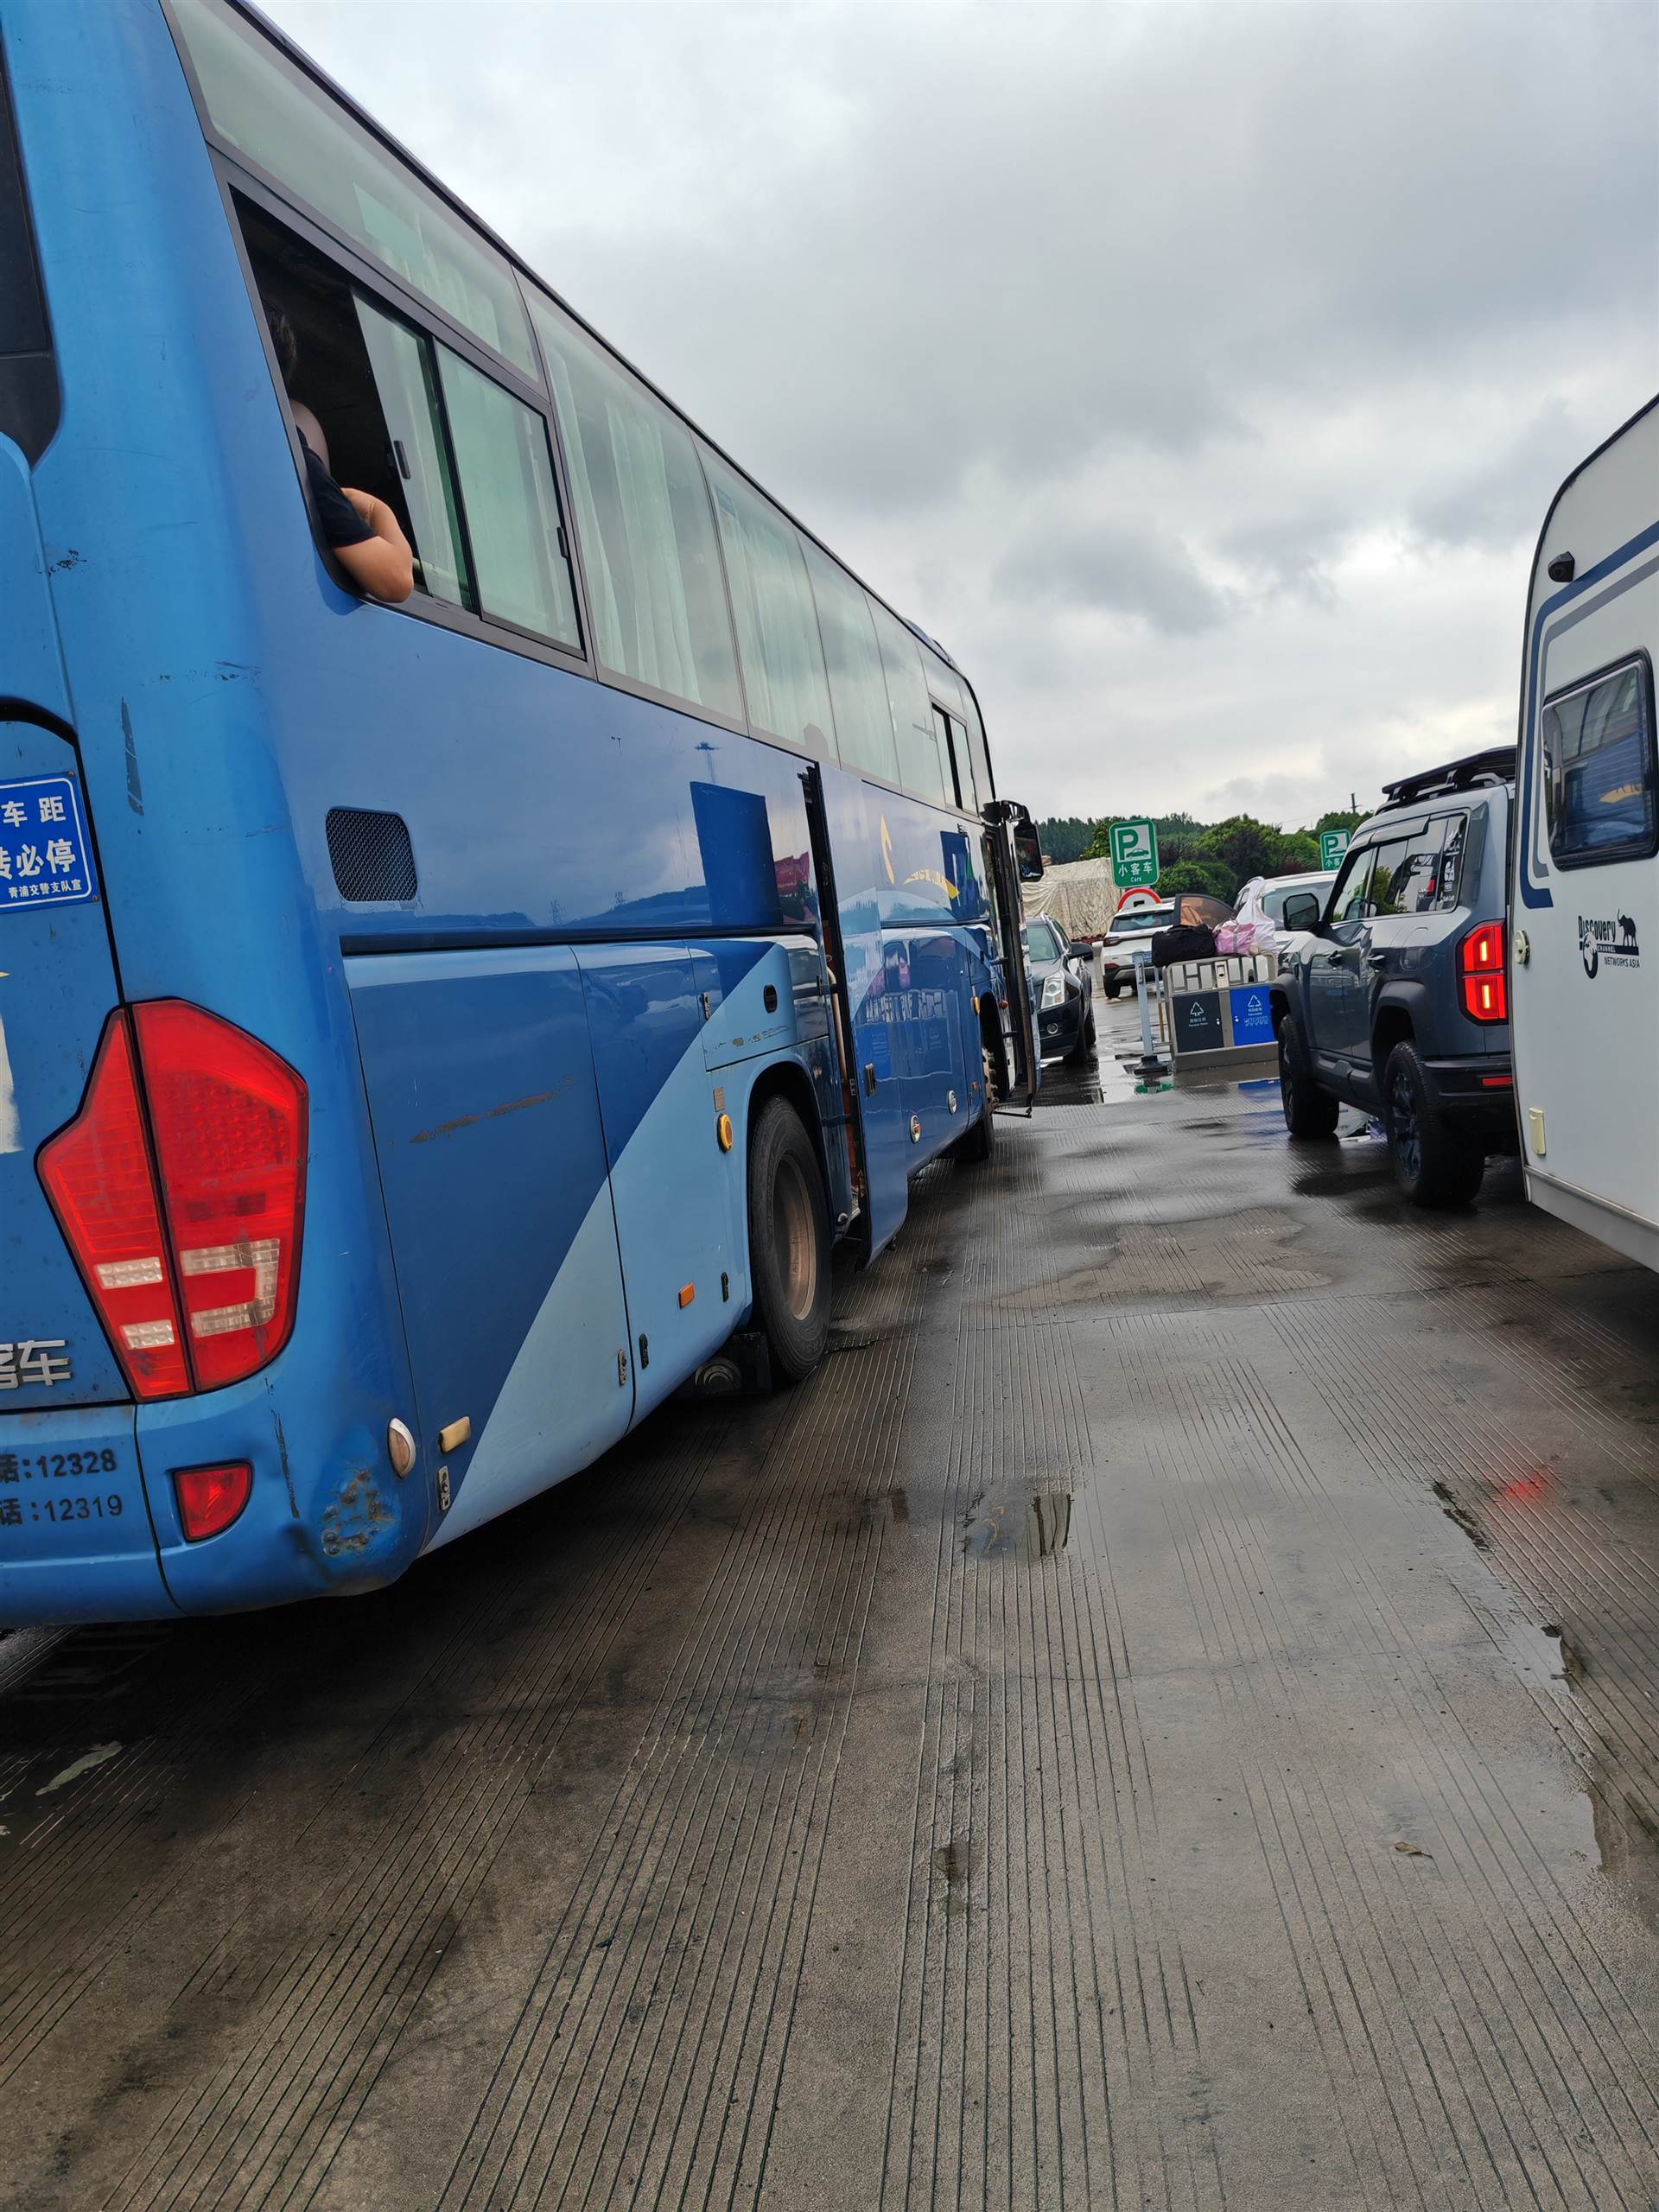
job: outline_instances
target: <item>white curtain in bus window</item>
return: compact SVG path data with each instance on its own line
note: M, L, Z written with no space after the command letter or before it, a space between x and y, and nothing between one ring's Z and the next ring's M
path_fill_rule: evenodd
M597 658L615 672L736 721L743 716L735 655L709 496L691 438L678 423L562 327L533 300L532 312L546 358L564 442L578 539L585 557Z
M794 529L741 481L722 469L713 468L711 475L734 608L750 724L823 757L833 758L833 716L816 612L800 545Z
M918 639L880 602L870 602L887 682L899 766L899 780L905 788L932 802L954 804L954 794L948 792L946 766L942 762Z
M1548 703L1541 719L1551 855L1560 862L1580 865L1651 854L1656 843L1654 749L1647 664L1628 664Z
M984 731L976 701L968 684L964 681L963 688L969 747L974 766L974 779L981 808L990 803L994 794Z
M449 603L471 607L474 601L461 550L454 484L443 442L429 346L406 325L385 314L359 295L354 296L357 313L407 504L421 583L428 593Z
M446 348L439 346L442 382L482 612L539 636L575 647L580 637L569 566L560 549L557 504L544 419Z
M510 268L448 207L257 31L215 0L175 0L175 15L215 132L302 204L309 207L465 328L539 383L527 321Z
M864 592L828 554L809 539L800 540L811 582L828 670L839 754L844 766L869 772L893 784L899 779L885 678L868 602Z

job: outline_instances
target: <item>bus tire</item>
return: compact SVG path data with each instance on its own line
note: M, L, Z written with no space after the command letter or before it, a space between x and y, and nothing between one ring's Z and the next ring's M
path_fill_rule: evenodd
M1436 1109L1427 1077L1414 1046L1402 1041L1392 1049L1384 1067L1382 1099L1389 1160L1398 1188L1411 1203L1427 1208L1448 1208L1470 1205L1481 1185L1485 1163L1484 1149L1470 1135Z
M1287 1011L1281 1026L1278 1039L1279 1076L1285 1125L1292 1138L1329 1138L1335 1134L1340 1109L1339 1100L1316 1083L1307 1065L1299 1030L1293 1015Z
M749 1149L747 1206L754 1324L766 1338L773 1376L791 1385L803 1380L817 1367L827 1346L831 1310L830 1233L822 1172L815 1147L792 1105L776 1095L764 1103L753 1126Z
M964 1163L981 1164L989 1161L995 1155L995 1105L1001 1090L1000 1058L987 1040L982 1039L982 1051L983 1103L980 1116L963 1135L947 1148L950 1158Z

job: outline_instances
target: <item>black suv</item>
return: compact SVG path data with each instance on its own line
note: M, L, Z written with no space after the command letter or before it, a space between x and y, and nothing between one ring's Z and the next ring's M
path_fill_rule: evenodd
M1322 915L1313 894L1293 894L1285 900L1284 926L1314 932L1286 962L1272 993L1285 1121L1293 1137L1331 1136L1344 1102L1381 1117L1396 1180L1408 1197L1423 1206L1465 1204L1477 1193L1488 1154L1516 1149L1508 1007L1506 906L1507 843L1513 798L1515 748L1491 750L1385 787L1385 807L1357 830Z

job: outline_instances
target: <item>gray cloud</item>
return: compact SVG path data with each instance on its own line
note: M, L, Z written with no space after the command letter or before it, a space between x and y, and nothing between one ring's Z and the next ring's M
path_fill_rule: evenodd
M1205 578L1187 549L1151 524L1099 515L1082 522L1035 529L1001 561L993 579L996 588L1017 599L1046 601L1062 607L1096 610L1141 618L1154 629L1174 638L1218 627L1229 617L1227 597Z
M1187 804L1249 779L1287 813L1319 811L1346 782L1485 741L1513 722L1515 645L1530 543L1554 484L1659 383L1659 143L1651 129L1659 16L1649 6L799 7L583 7L270 0L283 22L760 479L963 659L984 700L1003 782L1042 811Z

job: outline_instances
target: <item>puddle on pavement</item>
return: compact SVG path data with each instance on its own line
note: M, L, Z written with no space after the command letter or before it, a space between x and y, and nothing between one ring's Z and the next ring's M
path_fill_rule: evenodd
M1003 1495L993 1500L982 1495L974 1500L963 1517L963 1548L965 1556L978 1560L1006 1560L1027 1564L1058 1555L1066 1549L1071 1529L1073 1497L1069 1491L1038 1491L1021 1497Z

